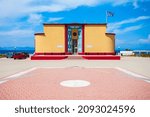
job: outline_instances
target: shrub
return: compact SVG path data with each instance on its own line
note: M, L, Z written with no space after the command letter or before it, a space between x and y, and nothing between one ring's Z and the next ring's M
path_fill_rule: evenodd
M7 56L3 54L0 54L0 58L3 58Z

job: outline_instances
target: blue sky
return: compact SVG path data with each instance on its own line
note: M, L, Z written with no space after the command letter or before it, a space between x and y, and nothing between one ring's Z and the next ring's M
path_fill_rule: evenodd
M107 32L111 32L116 33L116 48L127 49L125 48L134 49L143 49L150 50L150 6L150 0L19 0L0 0L0 47L34 47L34 32L43 32L43 23L105 23L106 10L113 12L114 16L108 18L108 27Z

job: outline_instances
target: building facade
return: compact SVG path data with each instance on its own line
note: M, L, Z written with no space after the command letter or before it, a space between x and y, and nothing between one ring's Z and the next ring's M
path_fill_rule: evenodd
M106 31L107 25L105 24L44 24L44 33L36 33L35 36L35 52L33 57L31 58L34 59L39 57L43 57L39 55L42 55L46 57L47 57L51 55L115 55L115 34L113 33L106 33ZM53 57L55 56L50 56Z

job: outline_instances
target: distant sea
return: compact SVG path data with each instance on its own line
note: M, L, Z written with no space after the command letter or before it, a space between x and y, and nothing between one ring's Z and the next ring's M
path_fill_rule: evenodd
M3 49L5 48L1 49L0 47L0 54L5 54L9 52L26 52L30 54L32 54L36 51L32 48L19 48L15 49L11 48L7 49L9 48ZM118 53L121 51L126 50L124 49L119 49L121 50L116 49L115 52Z
M0 54L5 54L9 52L26 52L30 54L33 54L35 50L33 49L25 49L27 50L23 49L25 50L22 49L18 50L20 49L15 50L13 49L9 49L11 50L7 49L6 50L4 49L1 50L0 48ZM120 51L121 50L116 50L116 53L119 53Z
M0 54L5 54L9 52L26 52L30 54L33 54L34 52L34 50L16 50L12 49L14 50L0 50Z
M26 52L30 54L33 54L35 50L0 50L0 54L5 54L9 52ZM116 52L117 53L121 52L119 51L121 50L118 51L117 49Z

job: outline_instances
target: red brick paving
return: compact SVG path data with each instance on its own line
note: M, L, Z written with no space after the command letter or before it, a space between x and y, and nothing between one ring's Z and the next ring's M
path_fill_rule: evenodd
M17 79L8 81L8 82L1 84L0 85L0 99L3 100L9 100L7 99L14 100L46 100L50 99L63 100L96 100L119 100L140 100L149 100L150 98L150 83L145 82L128 75L115 69L107 68L57 68L51 69L45 68L41 68L24 75ZM91 84L90 86L79 88L72 88L64 87L60 85L60 82L65 80L85 80L90 82Z

